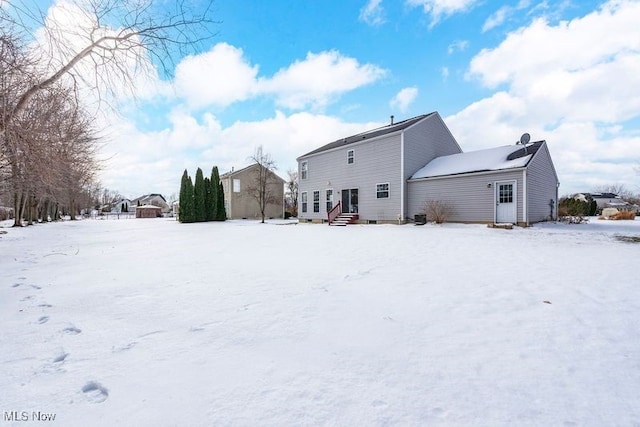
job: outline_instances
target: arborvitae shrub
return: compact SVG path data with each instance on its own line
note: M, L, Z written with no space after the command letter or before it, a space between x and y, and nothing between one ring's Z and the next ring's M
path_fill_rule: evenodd
M190 176L189 178L186 168L182 176L179 200L179 221L185 223L194 222L194 206L193 185Z
M204 180L202 170L198 167L196 174L194 186L194 204L195 222L203 222L206 220L205 205L205 195Z

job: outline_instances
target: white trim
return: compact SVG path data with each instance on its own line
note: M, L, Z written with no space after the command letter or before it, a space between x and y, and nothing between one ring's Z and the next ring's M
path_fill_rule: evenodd
M327 200L327 192L330 191L331 191L331 199L330 199L332 205L332 209L335 206L334 201L334 190L331 186L331 188L326 188L325 191L325 210L326 208L326 204L329 200ZM328 214L328 209L327 212Z
M312 190L313 206L313 213L320 213L320 190ZM318 209L316 212L315 207L315 202L316 204L315 196L316 192L318 196L318 202L317 200L318 205Z
M493 185L494 201L494 223L497 223L497 212L498 200L499 184L513 184L513 191L512 198L515 204L515 216L514 214L515 223L517 223L517 179L512 179L510 180L501 180L494 181Z
M400 143L400 155L401 159L400 172L400 216L399 221L404 221L405 213L405 188L406 184L405 173L405 149L404 138L405 134L404 129L401 134Z
M383 182L379 183L376 183L376 200L383 199L388 199L391 197L390 190L390 182ZM378 197L378 192L379 194L378 187L380 185L386 185L387 187L387 191L386 189L387 195L387 197Z
M527 171L526 167L523 171L523 197L522 201L523 219L523 223L528 226L529 225L527 207L528 204L527 199Z
M411 182L416 182L433 180L472 176L485 175L502 173L523 171L522 170L527 170L527 166L524 167L501 169L486 171L471 172L467 172L456 174L441 175L432 177L416 178L411 178L406 181Z

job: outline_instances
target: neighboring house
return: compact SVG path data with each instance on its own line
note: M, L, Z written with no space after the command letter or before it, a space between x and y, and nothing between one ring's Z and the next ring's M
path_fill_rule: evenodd
M111 208L111 212L114 213L123 213L132 212L131 205L132 207L132 201L128 199L124 198L116 202Z
M489 223L502 222L526 224L556 218L558 179L545 142L541 141L524 145L515 145L468 153L464 153L437 112L433 112L346 138L335 141L299 157L299 206L298 217L303 221L325 221L334 216L335 210L356 214L359 223L390 223L405 222L424 212L426 201L433 200L445 202L453 208L449 221Z
M261 218L259 203L253 195L257 184L257 176L260 166L257 162L242 169L225 173L219 177L223 186L226 215L230 219L254 219ZM266 218L284 218L284 187L285 181L273 172L267 172L267 193L273 201L266 206L265 213Z
M134 207L141 206L150 205L157 206L161 208L163 213L168 213L171 209L166 200L162 194L153 193L144 195L132 200L130 205Z
M619 210L636 210L636 206L623 200L620 196L613 193L605 193L579 193L573 196L574 198L579 200L586 201L589 197L596 201L597 207L597 212L602 212L603 209L608 208L615 208Z
M523 145L512 145L440 157L433 160L413 175L408 181L409 203L409 215L421 214L425 209L425 201L430 200L445 202L451 210L448 220L454 222L509 223L524 225L556 218L559 182L545 140Z

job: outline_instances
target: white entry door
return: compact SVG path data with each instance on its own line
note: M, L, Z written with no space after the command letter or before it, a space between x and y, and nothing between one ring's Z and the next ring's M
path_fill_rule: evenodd
M497 182L495 188L496 214L495 223L516 223L517 219L516 196L516 181L509 181L507 182Z

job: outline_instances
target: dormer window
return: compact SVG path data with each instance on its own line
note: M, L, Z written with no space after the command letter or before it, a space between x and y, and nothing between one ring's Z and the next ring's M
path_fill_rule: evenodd
M353 164L355 161L355 154L353 149L347 151L347 163L349 164Z

